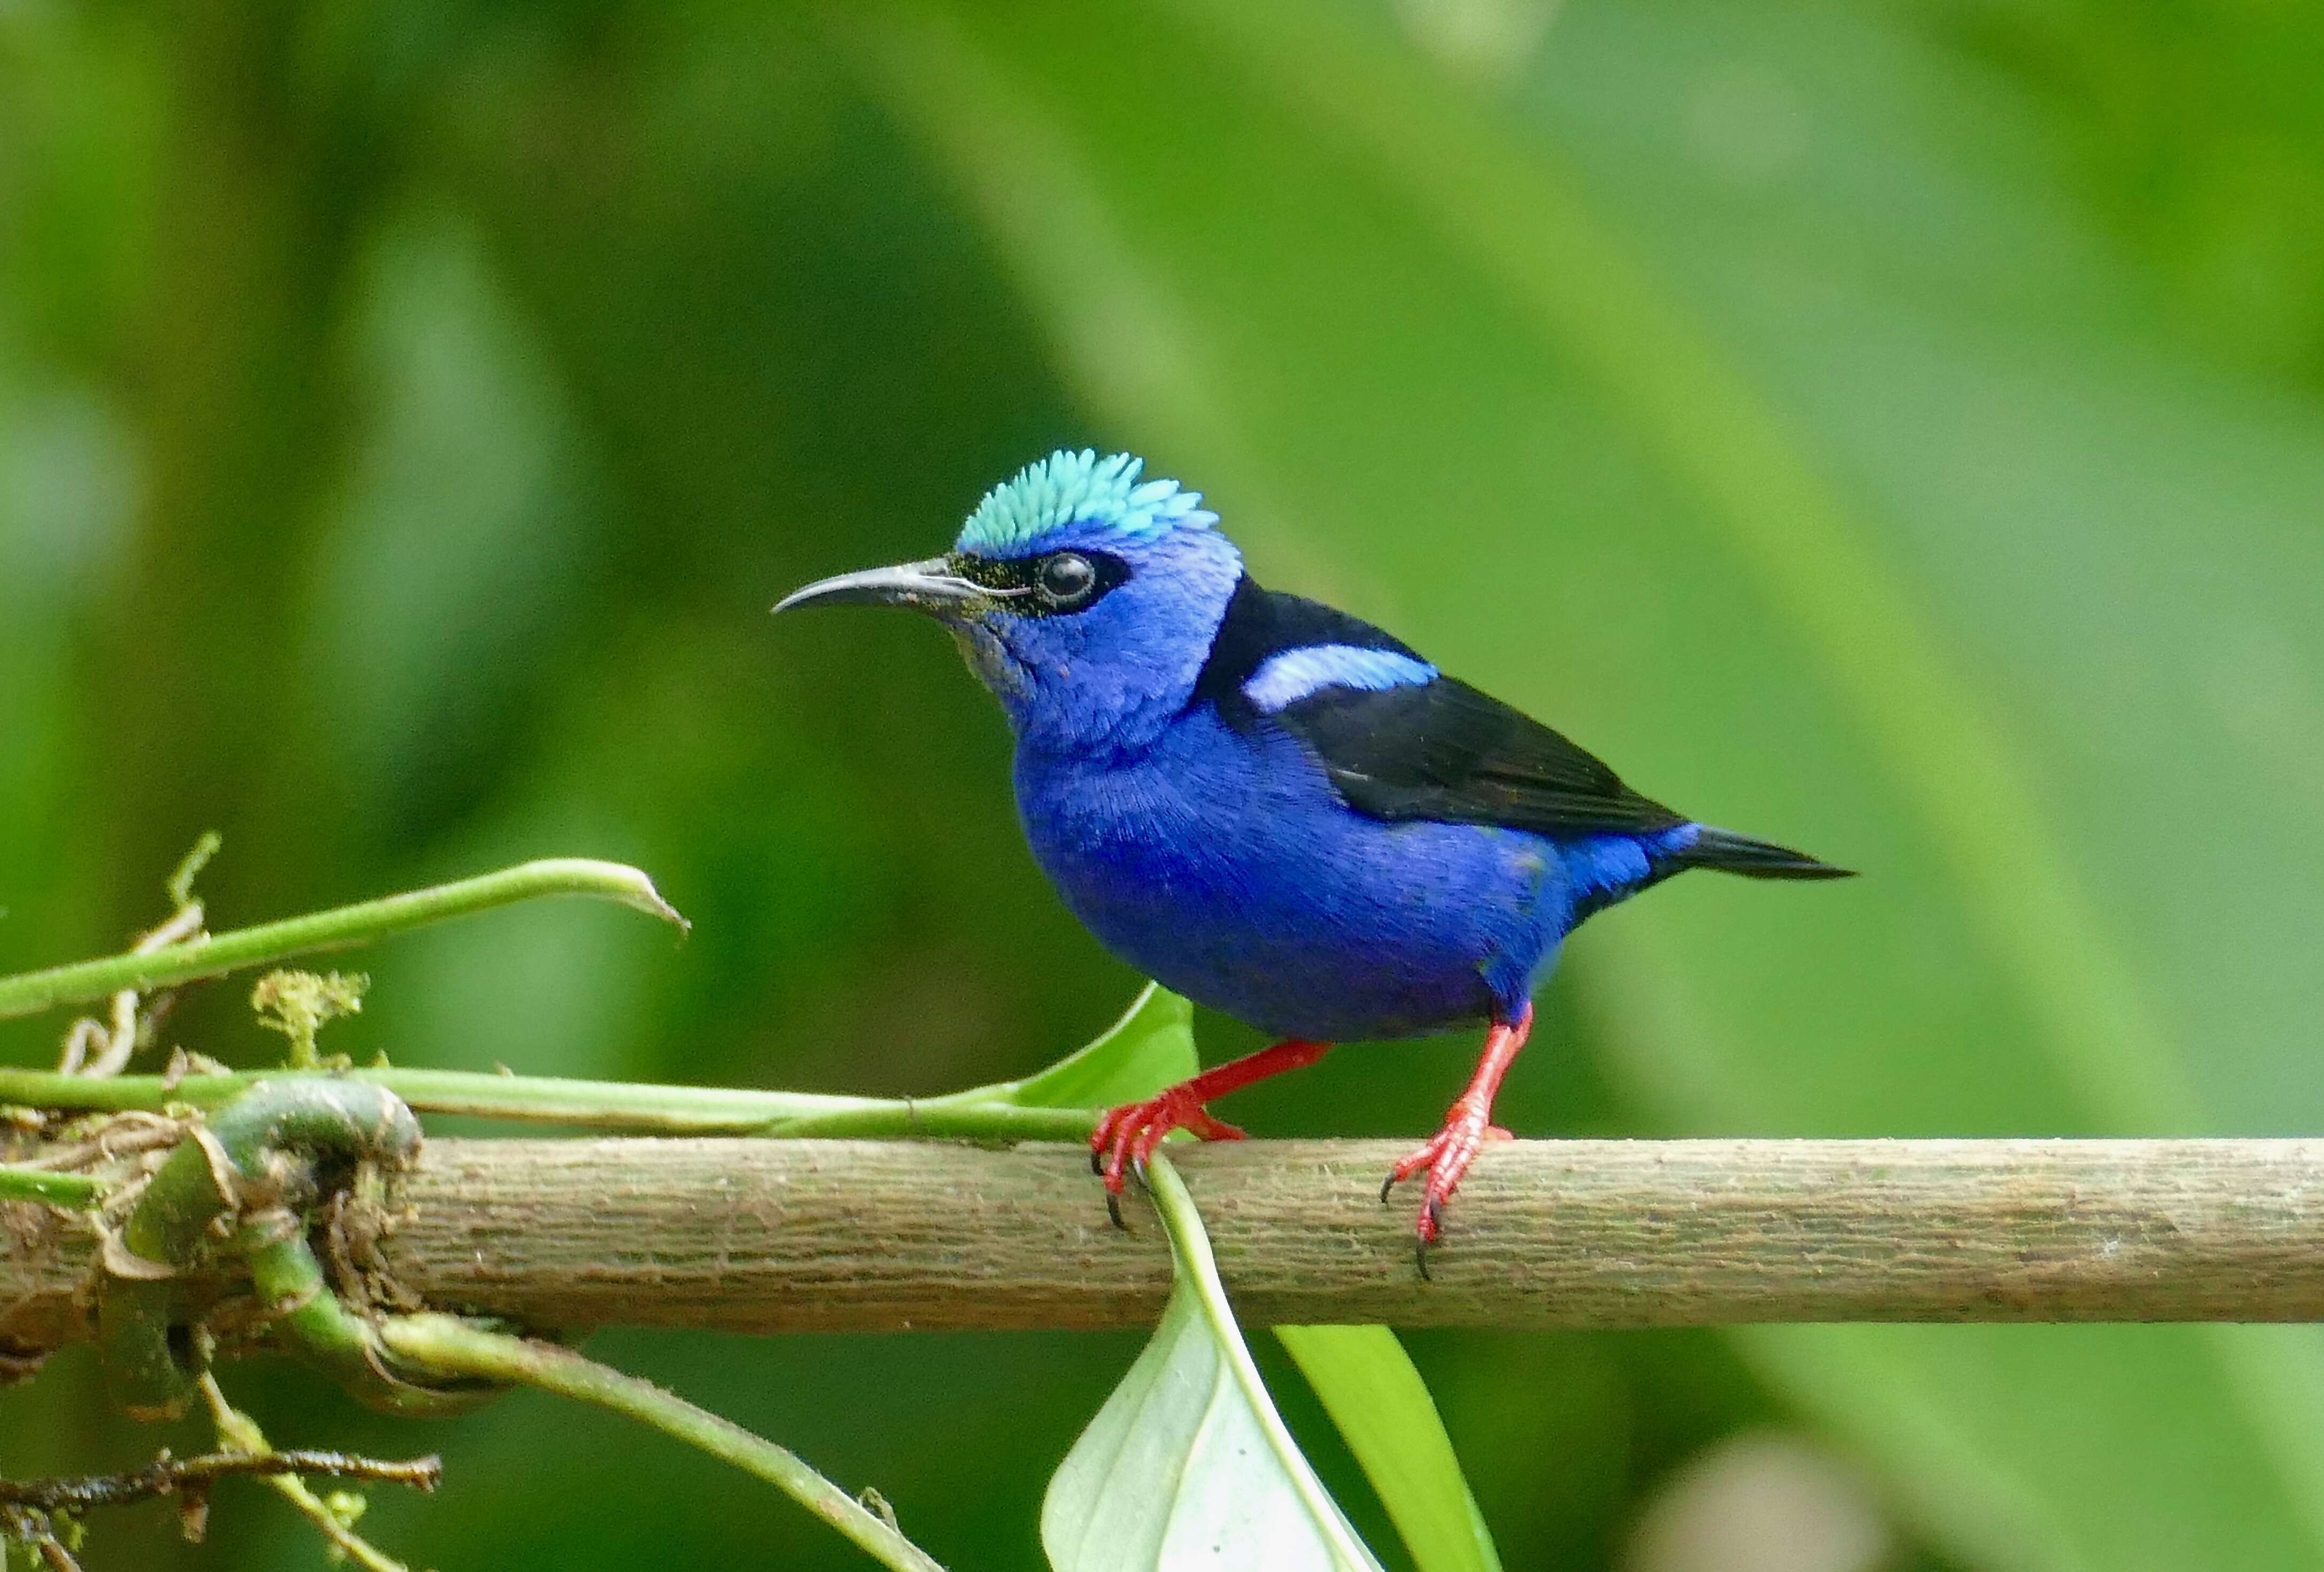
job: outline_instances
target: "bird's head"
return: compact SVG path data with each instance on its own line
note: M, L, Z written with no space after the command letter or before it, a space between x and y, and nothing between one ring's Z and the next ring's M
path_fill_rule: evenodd
M1167 479L1141 480L1139 458L1084 450L1057 452L991 490L966 521L951 551L939 558L837 576L799 588L773 609L840 604L903 606L934 615L952 631L972 669L1001 699L1022 744L1060 753L1141 746L1188 702L1242 568L1240 554L1194 494Z

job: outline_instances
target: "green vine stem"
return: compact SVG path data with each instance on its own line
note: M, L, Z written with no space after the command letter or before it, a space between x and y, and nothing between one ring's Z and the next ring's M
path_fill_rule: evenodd
M53 1171L0 1165L0 1202L34 1202L85 1210L100 1203L106 1187L103 1180L84 1174Z
M1003 1083L924 1100L600 1081L413 1068L245 1072L197 1075L89 1077L0 1067L0 1105L100 1111L160 1111L171 1105L218 1108L262 1082L285 1084L308 1079L376 1087L419 1111L642 1134L927 1137L1004 1142L1084 1140L1092 1128L1090 1110L1023 1105L1010 1099L1019 1083Z
M379 1357L373 1325L340 1304L309 1244L307 1213L319 1198L317 1163L371 1161L392 1166L408 1162L421 1144L420 1126L407 1107L380 1088L309 1077L259 1083L175 1146L139 1197L107 1258L97 1315L106 1365L125 1409L143 1419L175 1416L196 1388L178 1332L187 1310L179 1282L180 1271L222 1244L246 1258L255 1297L272 1315L269 1330L293 1351L324 1369L361 1401L391 1412L432 1414L470 1408L485 1392L438 1390L397 1380Z
M797 1455L641 1378L626 1375L557 1345L484 1330L453 1316L426 1313L390 1318L382 1327L383 1342L402 1364L438 1376L529 1385L562 1396L598 1405L654 1428L780 1488L885 1566L898 1572L944 1572L940 1565L908 1540L896 1527L810 1466Z
M616 900L683 928L686 920L661 898L644 872L622 865L584 859L545 859L438 886L171 945L143 954L132 953L0 978L0 1020L34 1014L62 1004L104 999L124 990L150 991L319 951L362 945L410 929L533 899L564 894Z

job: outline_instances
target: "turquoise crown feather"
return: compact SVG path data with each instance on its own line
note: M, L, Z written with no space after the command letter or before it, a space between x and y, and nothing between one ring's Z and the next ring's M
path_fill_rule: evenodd
M1100 457L1093 449L1062 450L1030 465L987 493L964 526L957 543L961 551L1001 556L1024 550L1047 535L1067 525L1095 525L1133 541L1152 541L1178 528L1205 529L1217 522L1217 514L1201 507L1201 494L1182 489L1175 480L1159 478L1139 482L1142 460L1128 452Z

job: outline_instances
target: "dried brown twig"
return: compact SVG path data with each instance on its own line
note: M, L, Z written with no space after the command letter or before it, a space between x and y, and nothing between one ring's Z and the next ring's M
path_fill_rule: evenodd
M43 1513L78 1512L164 1496L202 1497L219 1478L234 1475L266 1476L294 1474L408 1485L431 1492L441 1477L441 1459L433 1455L409 1460L380 1459L327 1450L291 1449L263 1453L223 1451L182 1459L164 1454L141 1469L112 1475L28 1481L0 1480L0 1508L28 1509Z
M12 1540L32 1549L52 1572L79 1572L71 1550L78 1540L77 1519L87 1511L167 1496L179 1500L180 1520L189 1539L199 1539L207 1524L208 1493L218 1479L236 1475L262 1477L273 1484L301 1475L403 1484L431 1492L441 1476L441 1460L434 1455L410 1460L387 1460L320 1450L247 1451L227 1450L180 1460L164 1453L142 1469L115 1475L18 1482L0 1478L0 1543ZM337 1532L327 1536L337 1548L365 1553L358 1558L367 1566L395 1566L336 1522ZM328 1516L327 1503L316 1503Z

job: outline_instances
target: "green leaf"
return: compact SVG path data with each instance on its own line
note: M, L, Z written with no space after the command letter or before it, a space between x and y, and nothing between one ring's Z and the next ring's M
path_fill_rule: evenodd
M1109 1106L1143 1098L1197 1073L1200 1066L1192 1030L1192 1005L1182 997L1150 982L1114 1026L1062 1060L1010 1087L1005 1099L1025 1106L1081 1108Z
M1176 1282L1155 1336L1051 1479L1041 1518L1041 1540L1055 1572L1378 1572L1379 1567L1305 1461L1271 1403L1229 1308L1206 1236L1183 1183L1166 1157L1157 1152L1148 1169L1153 1194L1172 1244Z
M1385 1326L1282 1326L1273 1329L1319 1397L1379 1495L1421 1572L1499 1572L1502 1564L1468 1484L1434 1401L1395 1333Z

